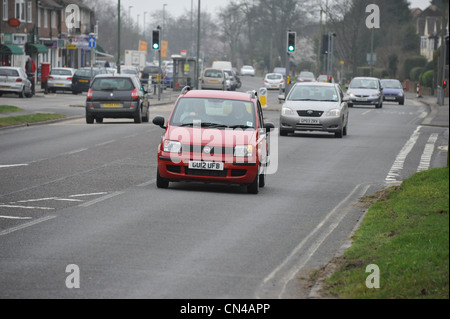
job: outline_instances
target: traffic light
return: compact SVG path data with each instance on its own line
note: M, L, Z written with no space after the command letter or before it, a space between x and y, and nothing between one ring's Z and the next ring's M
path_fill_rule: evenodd
M323 34L322 37L322 43L321 54L328 54L328 49L329 35L327 34Z
M288 31L287 51L288 52L290 53L295 52L296 48L296 32Z
M328 76L328 80L327 78L328 82L328 83L332 83L332 76Z
M160 30L153 30L152 35L152 48L155 50L159 50L160 48Z
M443 83L442 87L445 89L447 86L447 80L444 80Z

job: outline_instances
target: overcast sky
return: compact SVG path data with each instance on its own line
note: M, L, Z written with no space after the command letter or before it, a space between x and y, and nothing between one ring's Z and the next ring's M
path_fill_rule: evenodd
M121 0L121 4L128 12L129 6L133 6L130 10L131 15L134 20L137 20L137 15L140 14L139 21L140 25L143 26L143 21L144 11L149 13L145 16L148 18L150 13L155 11L162 10L164 4L168 4L165 7L166 12L171 14L172 16L177 17L191 11L191 3L193 3L195 13L197 11L198 0ZM201 7L202 11L206 11L212 14L216 14L220 8L225 6L230 0L201 0ZM411 7L417 7L424 9L430 5L430 0L407 0L411 3ZM146 20L148 24L150 20ZM328 0L332 2L334 0ZM397 1L399 0L392 0Z

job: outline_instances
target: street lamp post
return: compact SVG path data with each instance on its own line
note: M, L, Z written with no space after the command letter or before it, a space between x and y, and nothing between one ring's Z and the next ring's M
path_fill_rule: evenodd
M120 34L121 28L120 24L121 22L120 18L121 8L120 0L118 0L118 35L117 52L117 70L119 74L121 73L120 62L121 57L120 54Z
M195 84L195 86L198 90L199 86L199 82L200 68L199 62L200 48L200 22L201 4L201 0L198 0L198 21L197 40L197 45L196 64Z

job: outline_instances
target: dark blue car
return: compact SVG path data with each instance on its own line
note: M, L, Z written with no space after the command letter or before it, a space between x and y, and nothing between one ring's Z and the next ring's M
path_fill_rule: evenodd
M395 79L384 79L380 81L383 89L383 101L388 101L397 102L401 105L404 105L405 98L404 94L404 90L402 85L400 81Z

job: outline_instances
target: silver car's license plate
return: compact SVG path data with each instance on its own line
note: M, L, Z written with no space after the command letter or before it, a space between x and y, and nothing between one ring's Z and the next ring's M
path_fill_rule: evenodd
M223 171L224 169L224 163L220 162L216 162L196 161L190 161L189 164L189 168L192 169L208 170L212 170Z
M320 121L317 119L313 119L304 118L300 119L299 123L302 124L320 124Z

